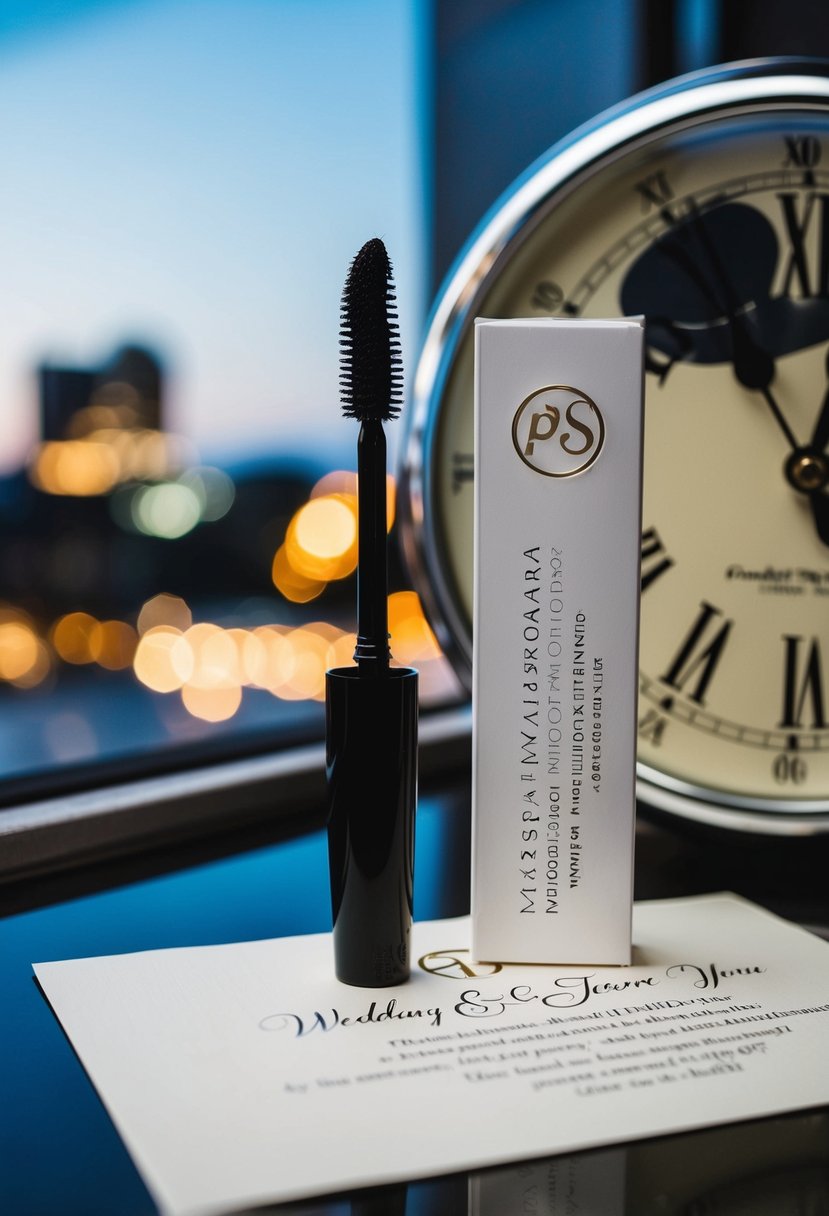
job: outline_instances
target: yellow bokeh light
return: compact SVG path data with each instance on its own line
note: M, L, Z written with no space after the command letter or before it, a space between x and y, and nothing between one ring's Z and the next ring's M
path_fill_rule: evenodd
M65 433L70 438L84 438L97 431L121 427L125 424L125 416L115 405L101 404L92 404L76 411L69 421ZM134 419L134 412L130 411L130 417Z
M223 630L214 624L202 623L190 627L184 636L190 647L193 655L193 670L186 683L191 687L201 689L224 689L240 686L243 679L240 660L235 641Z
M103 668L113 671L123 670L129 667L133 660L138 642L136 631L127 623L116 620L108 620L100 623L100 630L96 633L91 651L96 662Z
M277 551L272 562L272 578L275 586L285 598L294 603L306 603L318 597L326 587L326 581L306 577L295 570L288 559L284 544Z
M9 619L0 621L0 679L16 682L26 677L37 665L39 656L40 644L36 634L29 624L21 619Z
M160 480L174 471L176 460L173 450L173 445L166 435L156 430L144 429L133 432L127 458L129 465L127 472L132 479Z
M234 668L236 675L236 682L241 685L249 683L248 674L248 668L256 664L256 654L262 643L250 631L240 628L229 628L224 631L225 636L234 648L235 653Z
M94 617L84 612L73 612L62 617L54 626L52 632L52 643L60 658L69 663L79 665L93 662L100 643L101 625Z
M339 637L330 642L326 657L326 668L334 668L354 666L354 653L357 639L354 633L342 633Z
M275 691L278 696L287 700L324 699L326 663L330 642L311 626L294 630L286 637L292 649L293 664L289 679Z
M144 603L138 617L137 626L139 634L143 634L152 628L162 625L170 625L184 633L192 624L192 613L185 601L179 597L168 593L160 593Z
M153 691L165 693L180 690L193 674L194 664L193 652L185 636L174 627L161 625L150 629L140 639L133 662L134 671L138 679Z
M442 653L436 638L425 617L418 595L413 591L396 592L389 597L388 608L392 650L394 658L403 663L421 662L440 657Z
M22 689L28 689L36 687L46 679L52 668L52 657L48 648L41 639L37 639L36 645L37 651L34 663L24 672L20 675L11 679L11 683Z
M208 722L216 722L228 720L236 713L240 706L243 692L239 686L202 688L187 684L182 690L181 696L185 707L191 715Z
M293 570L309 579L328 580L345 577L355 569L357 561L357 510L355 496L339 494L312 499L297 511L288 528L285 540L286 556Z
M293 649L286 635L287 631L276 626L264 626L256 629L253 636L254 642L246 649L244 659L244 669L246 677L251 684L276 694L289 681L294 665L294 654Z
M35 485L48 493L69 496L96 496L105 494L112 490L120 478L120 464L117 454L109 444L82 439L73 439L43 443L38 450L30 473Z
M328 495L344 495L356 497L358 492L358 481L356 472L337 470L326 474L316 482L309 496L311 500ZM387 531L391 530L395 518L396 484L393 475L387 474L386 482L387 500Z
M326 474L316 482L309 495L310 500L329 495L345 494L357 497L357 473L343 470L335 470Z

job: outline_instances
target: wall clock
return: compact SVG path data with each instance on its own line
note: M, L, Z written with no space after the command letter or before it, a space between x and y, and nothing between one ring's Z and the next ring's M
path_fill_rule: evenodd
M708 823L773 834L829 830L829 65L819 60L773 61L733 65L682 78L608 112L538 161L491 213L460 258L436 306L417 372L403 470L403 543L441 642L467 684L472 665L472 323L473 317L646 315L647 321L645 468L638 757L639 796L652 807Z

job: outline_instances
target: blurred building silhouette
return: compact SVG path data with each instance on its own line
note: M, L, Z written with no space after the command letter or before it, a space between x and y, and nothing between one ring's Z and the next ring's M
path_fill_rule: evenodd
M193 600L206 597L231 602L254 596L275 596L270 566L290 520L323 470L295 460L261 460L230 471L200 469L188 443L164 429L165 367L159 355L136 345L124 345L99 367L86 368L43 365L38 369L40 438L27 466L0 480L0 601L25 610L45 623L77 608L104 616L134 617L146 599L162 590ZM220 477L225 501L220 511L191 505L210 491ZM140 513L141 495L156 490L149 519ZM197 514L182 516L183 507Z

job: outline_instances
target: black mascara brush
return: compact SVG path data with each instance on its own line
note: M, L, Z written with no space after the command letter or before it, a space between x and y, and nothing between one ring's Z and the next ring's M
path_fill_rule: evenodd
M359 561L357 574L358 634L354 657L364 674L383 673L389 665L387 598L386 487L386 442L382 423L398 417L402 395L402 368L391 266L384 243L376 237L365 244L354 258L344 288L341 307L341 397L344 416L361 421L358 443Z
M391 265L383 242L373 238L354 257L344 288L341 312L341 395L344 414L361 422L358 444L358 632L354 667L330 670L326 677L327 772L329 787L329 852L336 975L342 982L367 987L391 986L405 981L409 976L413 878L414 817L417 785L417 671L391 667L388 632L386 508L386 445L383 423L398 416L402 395L402 372Z

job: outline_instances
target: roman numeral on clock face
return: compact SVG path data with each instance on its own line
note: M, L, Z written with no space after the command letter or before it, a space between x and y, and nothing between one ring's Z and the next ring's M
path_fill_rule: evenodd
M795 286L797 297L805 299L829 294L829 194L814 192L804 195L786 192L777 195L782 211L785 231L788 241L786 262L786 252L781 250L781 269L783 273L781 295L791 296Z
M825 715L821 658L819 640L815 636L808 640L798 635L785 635L783 715L780 724L781 728L795 728L806 727L817 730L826 729L827 723Z
M655 528L650 527L643 531L641 539L641 588L643 592L659 577L674 565L674 559L668 556L664 545Z
M699 612L680 645L668 669L661 677L664 683L684 693L699 705L704 705L706 692L719 663L733 623L730 619L723 619L721 610L702 600Z
M466 483L472 482L474 478L474 457L473 453L457 451L452 453L452 488L453 494L458 493Z

